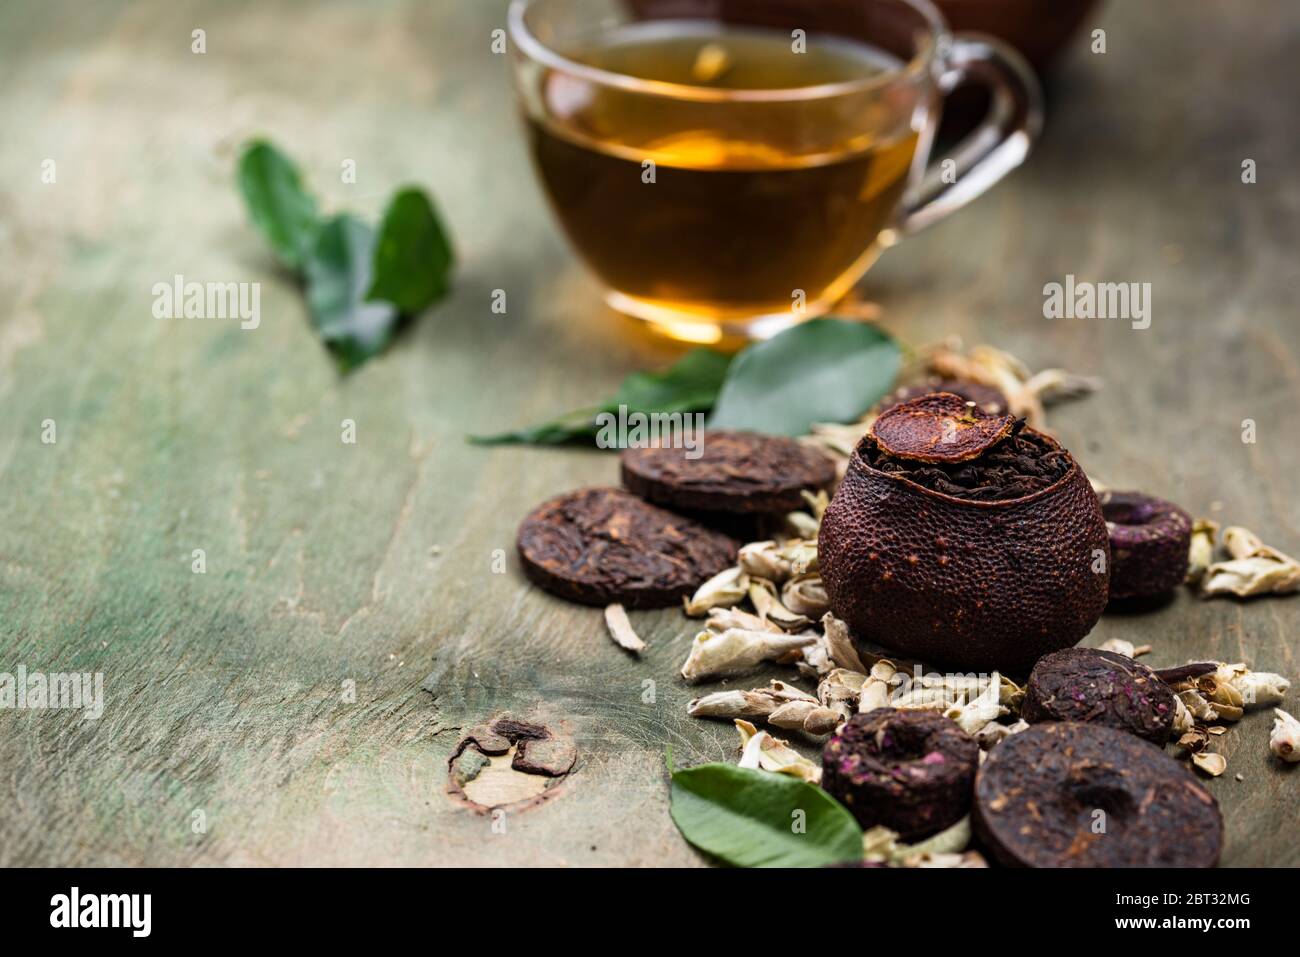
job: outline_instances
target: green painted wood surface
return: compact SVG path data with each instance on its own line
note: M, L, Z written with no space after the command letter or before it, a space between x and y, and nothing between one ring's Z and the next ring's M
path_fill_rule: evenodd
M515 524L541 498L583 483L615 481L616 461L597 452L469 447L464 434L524 424L603 394L629 370L667 361L674 351L639 338L599 303L597 287L562 244L531 175L514 114L506 60L488 49L503 3L81 3L20 0L0 8L0 468L0 669L103 671L106 707L97 723L67 712L0 712L0 864L691 864L699 861L669 823L662 750L670 744L680 764L732 757L732 729L684 717L691 691L675 677L692 631L675 611L633 615L651 650L638 662L608 642L599 612L565 605L525 585L512 556ZM1295 246L1300 187L1294 157L1295 7L1271 3L1271 30L1223 4L1111 3L1099 16L1109 53L1077 49L1054 85L1048 134L1027 167L971 208L885 256L866 283L894 332L917 344L951 332L1107 379L1102 395L1055 411L1051 424L1098 478L1167 495L1196 512L1257 529L1280 548L1300 552L1295 412L1300 402ZM326 205L375 215L396 185L413 180L434 190L454 231L461 262L455 293L382 359L341 381L307 327L301 297L247 224L231 179L237 144L264 132L298 156ZM581 749L578 768L552 801L507 819L506 833L445 797L445 762L462 729L501 709L569 728ZM1155 615L1105 618L1088 641L1117 637L1154 644L1156 664L1217 656L1300 677L1296 649L1300 599L1200 602L1185 594ZM1300 864L1295 828L1300 779L1267 761L1268 718L1252 716L1219 741L1230 772L1211 784L1228 818L1227 864ZM1042 285L1065 276L1154 283L1154 323L1144 332L1116 322L1042 320ZM179 273L194 281L260 281L262 326L245 332L227 320L155 320L150 287ZM1240 183L1242 159L1258 162L1259 184ZM207 53L190 53L191 30L206 30ZM341 420L356 421L356 445L340 442ZM1244 418L1257 422L1258 443L1240 442ZM206 550L207 574L190 572L194 548ZM343 160L357 161L356 185L340 182ZM507 315L489 309L496 288L508 293ZM41 444L44 419L56 420L57 443ZM56 161L57 182L41 183L43 160ZM491 572L496 549L510 556L505 575ZM656 681L655 704L643 703L644 680Z

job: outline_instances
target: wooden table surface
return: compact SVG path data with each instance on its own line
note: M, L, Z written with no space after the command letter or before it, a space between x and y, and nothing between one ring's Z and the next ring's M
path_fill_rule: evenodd
M598 286L564 246L531 174L514 109L506 59L489 50L503 2L131 3L20 0L0 6L0 253L0 671L102 671L106 707L97 722L66 711L0 711L0 864L697 864L668 817L664 747L682 764L734 758L734 730L684 716L693 691L676 676L694 630L676 610L632 615L651 648L637 661L610 644L599 612L562 603L525 584L512 551L517 521L542 498L579 485L616 481L616 459L599 451L470 447L464 435L530 423L607 393L628 371L669 362L675 350L639 337L600 303ZM1053 410L1051 425L1097 478L1171 497L1195 513L1254 528L1283 550L1300 553L1296 411L1300 406L1297 241L1300 189L1294 104L1300 7L1164 1L1108 4L1095 19L1108 35L1104 56L1079 43L1053 83L1048 130L1026 167L966 210L885 255L865 284L890 330L914 345L955 333L1009 349L1036 367L1058 364L1106 379L1100 395ZM308 328L300 291L274 267L232 184L238 145L265 133L298 158L325 205L375 216L398 183L418 182L438 195L461 256L455 291L382 358L342 380ZM1150 615L1105 616L1087 643L1118 637L1153 645L1155 664L1217 657L1300 678L1300 598L1204 602L1186 594ZM580 750L577 767L550 801L508 817L503 829L446 796L446 761L462 730L501 710L569 731ZM1210 783L1227 817L1226 864L1300 865L1299 778L1268 759L1268 716L1253 715L1219 740L1229 773ZM1042 286L1070 272L1083 279L1153 283L1153 324L1042 319ZM151 286L179 274L196 281L260 281L262 325L246 332L230 321L154 319ZM507 290L507 314L491 312L492 290ZM1245 158L1256 160L1258 183L1240 182ZM206 30L206 54L191 53L192 30ZM343 419L356 421L356 444L340 441ZM356 160L357 183L340 182L344 160ZM1258 441L1242 443L1243 419L1255 420ZM204 549L207 574L192 573L193 550ZM41 442L44 420L55 420L57 442Z

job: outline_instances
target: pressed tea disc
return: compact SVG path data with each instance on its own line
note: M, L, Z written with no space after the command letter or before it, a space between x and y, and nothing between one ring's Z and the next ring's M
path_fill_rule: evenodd
M629 490L651 502L690 511L750 514L777 514L803 508L802 491L824 489L835 480L834 463L825 455L790 438L746 432L718 430L703 432L699 458L688 458L685 449L655 446L625 449L621 458L622 481Z
M738 546L734 540L695 521L650 504L624 490L612 488L584 488L550 499L531 512L520 525L516 542L525 573L536 585L566 600L597 606L619 603L629 608L670 607L705 581L734 563Z
M983 845L1004 865L1037 867L1212 867L1218 862L1224 827L1216 800L1187 769L1157 747L1130 734L1097 725L1061 722L1037 725L1003 740L988 753L976 776L973 826Z
M1098 724L1128 732L1162 747L1169 740L1176 710L1173 690L1148 667L1123 655L1092 648L1070 648L1047 654L1036 663L1029 677L1021 716L1031 724L1053 721L1071 721Z
M933 711L880 708L852 716L823 747L823 787L847 806L864 828L883 824L908 842L927 837L957 822L968 813L979 754L979 744L950 719Z

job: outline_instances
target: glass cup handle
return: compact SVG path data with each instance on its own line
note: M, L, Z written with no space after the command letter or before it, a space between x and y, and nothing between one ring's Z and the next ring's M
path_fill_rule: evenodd
M1041 91L1034 73L1020 55L1001 42L984 36L963 34L952 37L946 56L942 56L937 86L944 97L961 85L976 84L989 89L992 104L980 125L937 162L933 157L916 189L905 205L898 232L910 234L934 223L970 202L1023 162L1041 130L1043 115ZM945 178L944 160L955 161Z

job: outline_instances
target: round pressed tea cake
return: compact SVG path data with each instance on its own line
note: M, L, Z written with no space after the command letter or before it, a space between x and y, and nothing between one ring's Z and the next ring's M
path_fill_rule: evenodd
M1162 747L1169 740L1176 711L1173 690L1148 667L1123 655L1097 649L1071 648L1046 655L1034 666L1027 684L1020 717L1032 724L1053 721L1074 721L1101 725L1130 733Z
M1037 725L1003 740L990 751L976 776L973 827L983 846L1003 865L1037 867L1211 867L1218 863L1224 828L1217 802L1187 769L1153 745L1123 732L1092 724L1061 722Z
M819 568L832 611L849 625L856 639L890 648L908 657L963 670L1026 673L1042 654L1074 645L1091 630L1107 605L1109 544L1099 502L1080 466L1056 441L1009 416L994 416L954 394L933 393L886 410L858 445L820 527L818 550Z
M979 758L979 745L950 719L934 712L881 708L851 717L824 746L822 787L847 807L864 828L882 825L897 832L905 842L935 834L964 817L969 811L974 778Z
M618 602L630 608L667 607L692 594L699 585L735 562L738 545L733 539L694 521L648 503L626 491L614 488L585 488L559 496L540 505L523 520L518 531L517 548L526 576L541 588L570 601L599 606Z
M1112 599L1153 597L1170 592L1181 584L1186 574L1193 523L1189 514L1175 504L1137 492L1107 492L1100 495L1101 508L1109 531L1111 551L1110 594Z
M835 478L834 463L825 455L790 438L712 429L703 433L698 458L689 458L686 449L656 446L625 449L621 456L622 482L629 490L648 501L682 510L747 514L777 514L804 508L802 493L828 487Z

